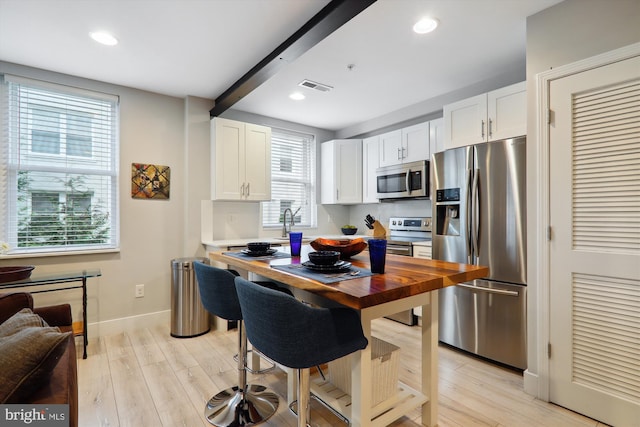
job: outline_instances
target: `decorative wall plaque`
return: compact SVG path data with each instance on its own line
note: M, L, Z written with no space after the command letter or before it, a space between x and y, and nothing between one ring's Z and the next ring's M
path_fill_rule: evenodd
M170 168L169 166L132 163L132 179L131 194L132 198L149 199L169 199L170 193Z

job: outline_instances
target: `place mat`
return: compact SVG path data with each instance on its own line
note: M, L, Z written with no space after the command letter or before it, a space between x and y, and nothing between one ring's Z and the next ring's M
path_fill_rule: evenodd
M291 256L290 254L283 252L278 251L273 254L261 256L253 256L240 252L223 252L224 255L226 255L246 260L260 260L278 258L290 258Z
M313 271L299 264L290 264L288 265L272 265L271 268L284 271L321 282L325 284L329 284L347 280L371 276L374 274L368 269L353 266L352 265L348 271L335 273L324 273ZM358 275L351 275L348 273L358 271Z

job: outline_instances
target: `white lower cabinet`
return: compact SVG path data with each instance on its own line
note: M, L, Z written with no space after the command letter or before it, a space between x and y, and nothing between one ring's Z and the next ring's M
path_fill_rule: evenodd
M362 203L362 140L358 139L330 140L321 144L321 204L357 204Z
M428 259L432 259L432 245L431 241L427 242L422 242L419 244L413 244L413 257L415 258ZM414 307L414 314L421 317L422 315L422 307Z

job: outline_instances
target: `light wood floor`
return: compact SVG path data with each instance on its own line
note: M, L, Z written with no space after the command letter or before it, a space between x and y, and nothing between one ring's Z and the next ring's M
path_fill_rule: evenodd
M90 340L88 358L83 361L78 344L79 421L80 427L101 426L210 426L203 418L204 405L211 396L221 390L237 383L237 372L232 358L237 346L236 331L214 331L196 338L181 339L170 337L168 326ZM522 374L487 363L441 346L439 350L439 426L545 426L552 427L603 426L598 422L554 405L539 401L524 393ZM413 387L418 387L419 373L419 328L406 326L386 319L379 319L374 322L373 335L401 347L400 380ZM286 406L286 374L278 369L269 374L249 375L249 382L267 385L282 397L276 414L264 426L295 426L297 422ZM320 426L343 426L342 422L316 403L312 403L312 424ZM395 422L392 426L419 426L420 413L416 410Z

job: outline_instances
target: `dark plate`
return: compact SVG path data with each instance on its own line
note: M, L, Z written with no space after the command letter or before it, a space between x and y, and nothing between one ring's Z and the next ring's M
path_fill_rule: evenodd
M303 262L302 265L307 268L314 271L326 273L335 272L340 272L350 270L352 263L341 260L332 265L321 265L315 264L310 261Z
M250 251L249 249L245 249L241 250L241 252L247 255L252 256L263 256L272 255L276 253L278 249L272 249L272 248L265 251Z

